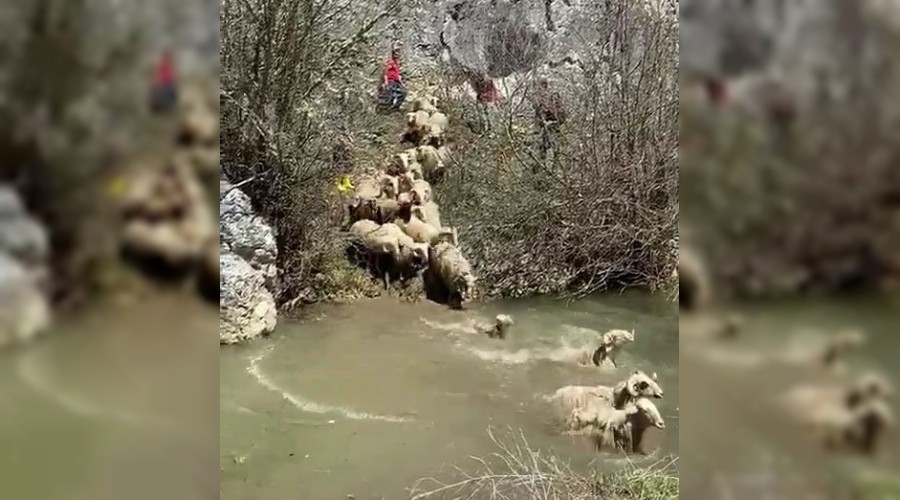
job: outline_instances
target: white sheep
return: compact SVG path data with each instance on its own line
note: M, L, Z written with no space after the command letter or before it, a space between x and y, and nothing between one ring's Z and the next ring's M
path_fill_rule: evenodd
M612 387L602 385L592 386L566 386L557 390L549 399L567 428L576 431L579 425L572 418L577 415L576 410L586 409L596 404L605 405L615 409L620 409L640 397L663 398L664 392L656 381L656 374L649 376L640 370L636 370L626 378Z
M433 113L438 111L437 106L438 101L436 97L432 96L425 96L414 99L411 104L411 112L422 111L427 112L429 115Z
M495 317L495 322L490 324L476 324L475 327L478 332L493 338L506 339L509 328L515 323L510 315L500 314Z
M432 201L423 204L412 206L412 214L414 215L423 221L435 227L442 227L439 209L437 204ZM458 244L455 241L454 244Z
M416 148L416 159L422 166L424 175L426 179L434 179L439 177L444 167L443 161L442 161L438 152L438 149L430 145L423 145Z
M621 451L646 454L642 447L644 435L647 429L654 427L660 429L665 429L665 423L655 404L644 396L620 409L615 409L605 415L605 419L599 425L600 429L593 436L598 449L610 445Z
M457 247L449 243L443 242L432 246L429 255L429 266L428 271L433 283L440 285L448 299L449 304L454 308L461 308L464 301L469 300L474 294L477 279L472 272L471 266L461 253Z
M436 245L442 242L452 243L456 238L455 230L449 229L439 228L425 222L412 214L407 221L397 219L396 223L406 234L418 243L425 243L431 245Z
M422 205L428 203L432 200L432 189L429 183L422 179L414 179L412 185L411 194L413 203L417 205Z

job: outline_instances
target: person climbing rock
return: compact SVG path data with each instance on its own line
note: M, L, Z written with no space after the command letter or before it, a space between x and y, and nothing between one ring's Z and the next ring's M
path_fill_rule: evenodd
M407 93L402 80L401 71L401 51L402 43L399 41L395 41L392 46L391 53L383 73L382 83L380 89L380 96L383 104L393 109L399 108L405 100Z
M537 89L533 101L536 125L539 133L539 157L542 161L546 159L547 152L551 150L555 152L559 128L566 120L566 113L561 101L559 94L550 90L548 81L546 77L539 78Z
M165 113L171 111L176 106L178 99L178 95L176 82L174 56L170 50L165 50L155 67L153 83L151 89L150 103L152 111L156 113Z

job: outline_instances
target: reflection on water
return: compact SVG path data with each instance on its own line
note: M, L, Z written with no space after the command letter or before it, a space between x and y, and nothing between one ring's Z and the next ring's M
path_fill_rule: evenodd
M583 465L597 456L581 439L557 435L551 427L549 409L543 397L568 384L613 384L635 369L657 372L667 397L657 402L669 428L663 433L651 431L647 449L659 448L654 456L678 451L678 347L676 306L656 297L632 293L570 303L544 299L491 303L478 310L454 311L429 303L415 305L380 299L347 306L318 306L305 321L282 320L275 335L266 341L240 347L223 348L221 356L221 499L291 498L302 497L310 500L344 498L349 494L361 498L404 498L407 486L449 464L465 465L471 455L485 455L496 450L487 435L488 426L522 428L532 447L555 450ZM614 328L636 329L636 339L619 357L620 369L607 372L553 361L555 356L591 342L596 334ZM512 314L516 322L505 342L475 334L475 321L490 321L498 313Z
M88 500L216 498L218 475L214 460L217 443L217 320L215 309L179 294L175 296L150 297L132 303L99 305L80 317L60 319L58 325L39 342L15 351L0 352L0 490L2 498Z
M815 437L786 416L780 402L783 395L798 385L828 383L854 379L863 371L873 369L884 372L893 381L900 379L900 368L893 357L900 347L900 337L895 336L896 306L880 299L752 304L736 308L746 317L746 325L739 338L732 340L711 340L699 333L709 324L706 317L684 314L681 319L681 376L686 390L683 398L684 420L681 430L681 491L686 499L757 499L850 498L851 481L863 470L871 468L900 470L900 435L889 433L884 455L872 461L846 455L827 455ZM812 362L814 353L821 349L824 337L850 328L865 331L868 339L861 349L848 355L845 370L836 372L826 370Z

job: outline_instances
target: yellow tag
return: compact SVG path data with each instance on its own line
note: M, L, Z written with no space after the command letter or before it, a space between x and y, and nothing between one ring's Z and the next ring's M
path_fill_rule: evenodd
M352 181L349 175L342 176L337 184L337 188L339 192L343 193L353 189Z
M109 182L108 189L110 194L115 197L120 197L124 193L126 186L124 179L120 177L118 177Z

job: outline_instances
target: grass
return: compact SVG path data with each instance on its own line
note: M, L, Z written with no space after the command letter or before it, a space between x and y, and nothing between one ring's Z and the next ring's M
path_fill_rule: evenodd
M498 450L487 457L471 457L476 465L473 471L455 468L450 480L442 480L432 477L421 478L411 489L410 500L440 499L531 500L665 500L678 498L679 480L673 469L677 458L669 457L644 468L631 462L613 471L597 461L592 462L589 472L575 471L569 462L552 453L532 448L522 432L509 431L510 437L498 438L491 428L487 434Z

